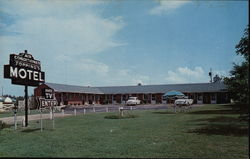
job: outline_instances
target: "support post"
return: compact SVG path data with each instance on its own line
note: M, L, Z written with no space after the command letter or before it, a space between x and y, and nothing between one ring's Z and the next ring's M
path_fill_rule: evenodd
M50 118L52 121L53 117L52 106L51 108L50 106Z
M40 121L41 133L43 128L41 127L43 127L42 122L42 110L40 106Z
M17 128L17 122L16 109L14 111L14 130L18 129Z
M54 117L54 106L52 106L52 123L53 125L52 126L53 131L55 126Z
M25 127L29 126L28 125L28 86L26 83L25 88Z
M84 107L84 116L86 113L86 109Z
M109 111L107 106L106 108L106 112L108 112Z
M74 108L74 114L76 117L76 108Z

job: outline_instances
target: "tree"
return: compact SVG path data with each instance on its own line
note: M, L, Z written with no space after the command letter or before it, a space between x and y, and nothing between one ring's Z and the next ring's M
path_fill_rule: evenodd
M223 81L223 77L220 77L220 76L216 74L213 78L213 83L219 83Z
M246 30L245 28L244 34L240 41L236 46L236 54L242 56L243 56L243 61L239 64L235 64L234 62L232 70L230 72L230 76L232 77L226 77L224 80L225 84L226 84L228 89L231 94L232 99L242 105L244 105L244 107L240 108L246 113L248 113L249 107L249 26L247 26Z

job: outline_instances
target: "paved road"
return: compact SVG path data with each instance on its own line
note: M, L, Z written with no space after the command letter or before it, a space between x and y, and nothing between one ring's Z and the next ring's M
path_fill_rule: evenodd
M109 105L91 106L87 106L77 107L75 108L71 107L65 108L64 113L63 111L59 113L54 113L54 117L56 118L60 117L71 116L75 114L75 110L76 112L76 114L83 114L103 112L115 112L119 111L119 107L123 107L124 110L164 110L162 109L169 110L173 110L173 107L169 105L164 104L160 104L158 105L145 105L133 106L115 105ZM14 117L3 117L5 118L0 118L0 120L1 120L7 124L13 124L14 122ZM34 120L39 120L40 118L40 114L36 114L32 115L29 115L28 119L29 121ZM18 123L23 121L24 116L25 115L21 116L17 116L17 119ZM49 113L47 114L43 114L43 119L48 119L51 117ZM201 106L203 105L194 105L191 107Z

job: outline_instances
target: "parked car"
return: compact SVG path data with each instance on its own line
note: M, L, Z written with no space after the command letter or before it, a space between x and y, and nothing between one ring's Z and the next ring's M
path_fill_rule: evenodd
M193 99L178 99L176 100L175 101L175 105L178 106L188 106L193 104Z
M130 98L126 101L126 105L136 105L140 104L140 100L136 97L128 97Z

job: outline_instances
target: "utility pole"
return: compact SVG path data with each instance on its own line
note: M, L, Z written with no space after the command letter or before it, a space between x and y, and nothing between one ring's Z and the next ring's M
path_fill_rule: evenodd
M210 75L210 83L214 82L212 80L212 68L210 68L209 77Z

